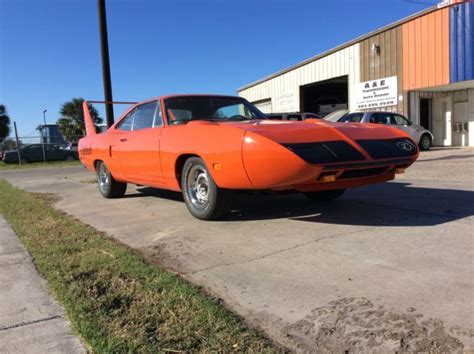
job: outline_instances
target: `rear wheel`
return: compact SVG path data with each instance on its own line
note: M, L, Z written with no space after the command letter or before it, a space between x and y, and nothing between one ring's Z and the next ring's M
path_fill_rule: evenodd
M309 199L316 202L325 202L337 199L338 198L343 195L346 190L344 189L337 189L335 190L320 191L312 192L304 192L303 194Z
M206 220L214 220L224 215L230 211L234 193L230 190L222 189L217 186L202 159L197 157L193 157L186 160L182 171L181 180L182 191L185 202L188 209L193 216L199 219Z
M98 182L99 190L102 196L106 198L115 198L122 197L125 193L127 187L126 183L116 181L111 174L103 162L99 162L97 169Z
M430 149L432 142L430 135L426 134L424 134L420 139L419 146L420 150L426 151Z

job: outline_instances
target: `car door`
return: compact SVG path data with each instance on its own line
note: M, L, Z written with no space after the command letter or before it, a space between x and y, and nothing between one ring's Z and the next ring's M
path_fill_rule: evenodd
M42 146L40 145L32 145L27 147L24 151L22 151L23 156L21 157L24 158L30 162L38 162L43 161L43 153Z
M141 105L137 107L133 115L131 130L124 134L118 134L118 157L121 168L126 180L141 182L148 185L159 185L163 183L163 176L161 171L160 152L160 138L163 125L160 106L158 101L153 101ZM123 128L123 126L119 126L118 129Z
M49 161L57 161L64 160L65 158L65 152L51 145L45 145L45 150L46 160Z
M409 134L412 138L418 141L416 126L413 125L411 121L410 121L405 117L401 115L397 114L393 114L393 125Z

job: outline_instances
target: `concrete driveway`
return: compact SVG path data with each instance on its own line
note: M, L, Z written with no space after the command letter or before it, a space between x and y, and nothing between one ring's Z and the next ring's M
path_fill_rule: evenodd
M241 197L233 214L226 221L202 222L190 216L179 194L130 185L126 197L118 200L106 200L100 196L93 181L94 175L79 167L69 167L8 171L0 172L0 176L21 188L36 192L57 193L61 198L57 207L134 248L141 250L149 259L175 271L223 299L228 306L279 342L292 349L303 351L431 350L446 351L474 350L474 257L473 226L474 204L474 149L439 149L424 153L406 174L389 183L351 190L338 201L328 204L313 204L298 195L263 196L250 195Z

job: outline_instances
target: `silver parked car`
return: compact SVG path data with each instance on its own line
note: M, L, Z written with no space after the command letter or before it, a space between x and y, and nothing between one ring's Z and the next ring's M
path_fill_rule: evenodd
M275 120L286 120L297 121L301 121L312 118L313 119L321 119L321 116L318 115L313 113L307 112L293 112L289 113L268 113L264 115L266 115L268 119Z
M418 143L420 150L429 150L432 144L434 137L430 131L421 126L414 123L404 116L396 113L388 112L373 111L371 112L348 112L338 119L338 122L367 123L372 123L389 125L402 130L406 132Z

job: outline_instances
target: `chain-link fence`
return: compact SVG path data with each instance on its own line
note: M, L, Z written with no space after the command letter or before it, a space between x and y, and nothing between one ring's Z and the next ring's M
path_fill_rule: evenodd
M0 140L0 159L7 163L49 162L52 161L77 159L77 145L67 143L62 135L55 134L51 134L51 130L42 134L34 135L18 135L18 144L15 135Z

